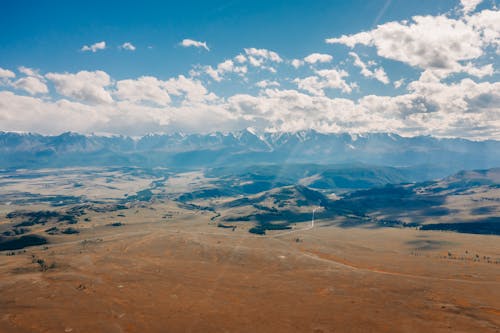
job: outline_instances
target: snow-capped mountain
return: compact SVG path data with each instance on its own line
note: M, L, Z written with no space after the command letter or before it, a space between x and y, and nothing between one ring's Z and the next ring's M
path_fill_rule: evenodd
M73 166L102 165L196 167L224 166L244 163L249 164L276 163L313 163L326 164L352 162L382 165L399 166L433 165L448 166L453 169L474 169L500 166L500 142L492 140L484 141L472 141L460 138L442 139L427 136L405 137L390 133L370 133L361 135L343 134L326 134L312 131L269 133L259 133L251 129L227 133L218 132L207 134L152 134L137 138L114 136L83 135L74 133L65 133L55 136L49 136L27 133L0 132L0 168L14 167Z

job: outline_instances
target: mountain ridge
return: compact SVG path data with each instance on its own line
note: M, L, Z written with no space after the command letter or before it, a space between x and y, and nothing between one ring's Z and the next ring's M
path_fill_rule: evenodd
M116 165L159 166L193 168L232 165L244 163L260 164L271 163L316 163L325 164L359 162L368 164L404 167L405 166L427 165L454 166L447 171L457 171L461 169L482 169L500 166L500 141L492 140L476 141L460 138L438 138L427 136L403 137L393 133L368 133L363 135L346 133L330 134L321 133L313 130L294 132L259 133L247 129L242 131L222 133L216 132L205 134L150 134L140 137L86 135L70 132L52 136L30 133L0 132L0 168L12 168L56 166Z

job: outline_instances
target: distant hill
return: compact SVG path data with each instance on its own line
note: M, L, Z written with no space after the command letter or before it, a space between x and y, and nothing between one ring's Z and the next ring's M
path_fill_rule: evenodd
M374 133L362 135L338 134L324 134L312 130L292 133L258 133L248 130L230 133L192 134L147 135L140 138L133 138L120 136L110 137L92 135L88 136L72 133L66 133L54 136L0 132L0 168L29 168L75 166L121 166L191 168L248 166L258 164L300 164L307 163L322 164L359 163L399 167L427 166L428 170L442 170L437 176L442 176L464 169L484 169L500 166L500 142L492 140L484 141L473 141L462 139L440 139L427 136L405 137L388 133ZM324 175L331 180L323 184L321 179L314 183L316 187L329 186L333 180L337 185L349 180L342 179L340 174L330 177Z
M405 226L409 225L418 226L423 230L446 230L469 233L494 234L500 235L500 167L487 170L462 171L454 175L440 180L401 185L389 185L350 192L339 200L330 202L328 210L334 212L347 212L357 216L367 216L372 219L361 221L355 221L355 223L375 222L382 225L399 226Z
M403 169L365 166L361 165L291 165L282 167L274 166L257 166L239 169L221 168L210 170L206 173L212 187L208 189L187 193L181 196L179 200L209 206L217 215L219 221L232 223L249 221L254 223L259 233L278 228L290 227L293 223L310 221L312 209L319 208L316 214L317 219L335 220L340 227L366 226L371 227L411 227L426 230L444 230L468 233L491 234L500 235L500 167L485 170L463 171L441 179L419 182L399 182L409 176L408 169ZM322 188L312 188L319 178L321 180ZM395 180L400 183L390 184L390 180ZM331 196L332 191L339 195Z
M425 166L403 167L388 167L355 163L346 163L342 164L281 164L220 167L206 170L205 176L211 178L218 178L217 187L231 189L233 194L252 194L282 186L300 184L311 188L328 192L344 192L357 189L364 189L391 184L407 183L439 178L444 171L440 168Z

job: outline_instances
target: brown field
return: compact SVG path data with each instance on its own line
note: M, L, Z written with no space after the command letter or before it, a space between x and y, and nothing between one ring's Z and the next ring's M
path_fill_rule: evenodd
M239 222L235 230L220 228L211 219L213 212L184 209L173 201L165 200L135 206L125 210L102 212L89 211L86 216L91 221L76 224L80 234L49 236L50 244L0 253L0 332L328 332L500 332L500 240L498 236L475 235L401 228L379 228L369 227L341 228L332 220L317 221L313 229L308 222L295 224L291 231L270 231L265 237L248 233L251 223ZM132 186L125 179L109 189L102 179L90 179L101 183L95 196L104 200L114 192L139 190L145 181ZM39 193L72 193L71 180L65 189L51 189L47 180L24 190ZM3 202L0 206L1 214L27 207ZM48 226L34 226L31 231L43 235ZM43 204L31 204L28 209L55 209ZM116 220L124 224L118 227L107 226ZM1 220L0 227L12 222ZM45 266L36 263L41 258Z
M500 332L500 264L494 260L500 256L498 237L386 228L376 229L345 229L317 224L314 229L261 237L249 234L242 225L233 231L209 224L209 217L181 211L174 222L153 221L163 207L152 207L157 210L143 209L127 220L122 227L95 226L75 236L61 236L60 244L27 248L26 253L2 257L0 264L0 332L442 332ZM32 263L32 255L56 266L42 272L36 263ZM483 257L490 257L490 263Z

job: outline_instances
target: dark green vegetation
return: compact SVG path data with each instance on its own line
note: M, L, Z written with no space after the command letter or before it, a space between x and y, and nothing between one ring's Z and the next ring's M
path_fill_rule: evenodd
M106 225L108 226L115 227L119 227L124 225L123 223L119 222L113 222L113 223Z
M0 251L9 250L13 250L22 249L26 247L33 246L42 245L47 243L47 240L43 237L36 235L24 235L24 236L13 238L6 239L0 236Z
M453 231L462 233L483 234L500 235L500 217L492 217L487 219L471 222L444 223L428 224L424 225L419 228L422 230L434 230Z
M144 189L146 190L142 190L136 193L136 195L131 195L127 196L126 202L134 201L150 201L153 196L153 193L148 189Z
M71 228L67 228L62 231L61 232L61 233L66 234L77 234L80 232L77 229L73 228L69 227Z
M277 224L266 222L259 222L257 225L249 229L249 232L255 234L261 235L265 235L267 230L273 231L280 230L286 230L293 229L287 224L289 223L283 223Z
M65 214L55 211L16 211L8 214L5 216L9 219L20 219L24 221L15 225L15 227L33 226L38 224L45 225L48 221L64 222L70 224L75 224L78 222L77 218L78 214Z
M14 250L32 246L42 245L50 242L48 238L39 235L40 231L50 236L59 235L69 235L81 233L75 226L65 227L63 226L74 225L78 223L81 216L85 215L86 210L98 212L109 212L122 210L128 208L122 204L101 205L85 204L73 206L65 210L59 211L54 210L30 211L25 210L19 211L12 211L5 215L5 218L12 222L2 226L3 230L0 237L0 250ZM113 226L119 226L124 225L120 222L110 224ZM42 226L49 226L41 230L36 229ZM91 221L85 217L84 221Z
M232 225L227 225L222 223L219 223L218 222L217 227L225 229L233 229L233 232L236 228L236 226Z

